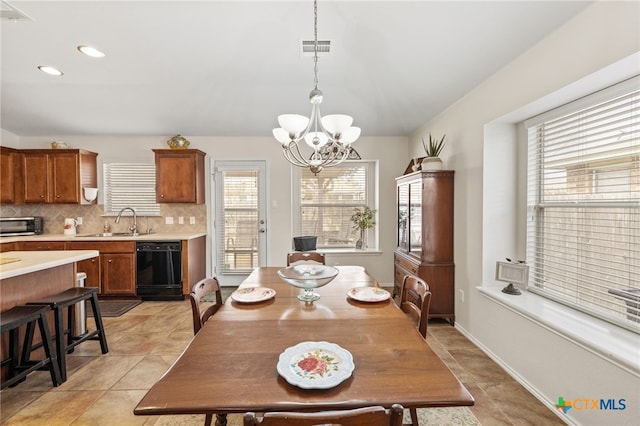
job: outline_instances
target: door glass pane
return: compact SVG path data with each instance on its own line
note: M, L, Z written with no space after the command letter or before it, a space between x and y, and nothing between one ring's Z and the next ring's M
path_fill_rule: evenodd
M408 247L408 233L409 195L409 185L399 185L398 190L398 246L406 250Z
M421 250L421 236L422 232L421 228L422 218L422 208L421 204L422 200L422 196L421 192L422 186L421 180L410 184L410 216L409 220L410 222L409 231L410 251L419 253Z
M258 267L258 223L259 219L258 198L258 171L222 171L224 194L223 202L224 243L224 260L222 266L223 271L230 272L246 272Z

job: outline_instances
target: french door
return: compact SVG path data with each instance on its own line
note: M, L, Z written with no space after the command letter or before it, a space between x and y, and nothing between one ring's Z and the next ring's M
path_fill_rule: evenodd
M238 285L254 268L267 265L267 237L266 200L266 161L237 161L213 161L213 183L214 193L212 198L215 202L213 223L215 248L214 263L215 274L221 285Z

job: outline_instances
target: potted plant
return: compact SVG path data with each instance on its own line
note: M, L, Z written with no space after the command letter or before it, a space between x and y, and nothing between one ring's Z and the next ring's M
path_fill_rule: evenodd
M354 209L354 213L351 217L351 221L353 222L353 228L360 231L360 237L356 244L356 249L366 249L365 235L366 237L366 229L373 228L376 224L375 218L375 214L377 210L373 210L368 207L364 207L364 209L356 208Z
M446 135L445 133L440 140L438 140L432 137L431 132L427 143L423 137L422 142L426 155L423 159L421 165L421 170L438 170L442 169L442 161L439 156L442 151L444 147L444 142Z

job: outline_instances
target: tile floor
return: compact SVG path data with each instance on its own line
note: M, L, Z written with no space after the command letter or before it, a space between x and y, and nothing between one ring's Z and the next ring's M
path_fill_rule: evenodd
M92 425L203 425L204 416L177 416L145 417L133 416L132 410L148 389L168 368L192 338L190 306L185 302L144 302L119 318L104 318L110 352L102 356L98 341L87 342L77 347L75 352L68 356L68 381L53 389L48 372L35 372L23 383L0 392L1 425ZM450 421L439 419L438 424L481 424L485 426L498 425L563 425L562 421L457 331L445 322L431 321L429 327L428 342L476 398L476 404L469 409L474 416L452 416ZM230 416L229 425L239 425L239 416Z

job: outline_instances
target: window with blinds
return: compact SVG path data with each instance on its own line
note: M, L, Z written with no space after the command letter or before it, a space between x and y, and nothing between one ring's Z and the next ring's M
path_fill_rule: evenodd
M530 266L529 289L542 295L640 333L640 78L635 78L527 121L528 139L528 187L527 262Z
M106 163L103 165L104 187L104 204L105 214L117 214L123 207L131 207L135 209L138 216L160 216L160 205L156 203L155 180L155 163Z
M354 228L350 219L355 209L367 206L374 209L374 198L372 194L373 186L372 182L375 172L374 163L365 161L347 162L324 170L316 176L307 168L300 170L299 200L299 221L300 225L299 236L317 236L317 248L339 248L354 247L359 234Z

